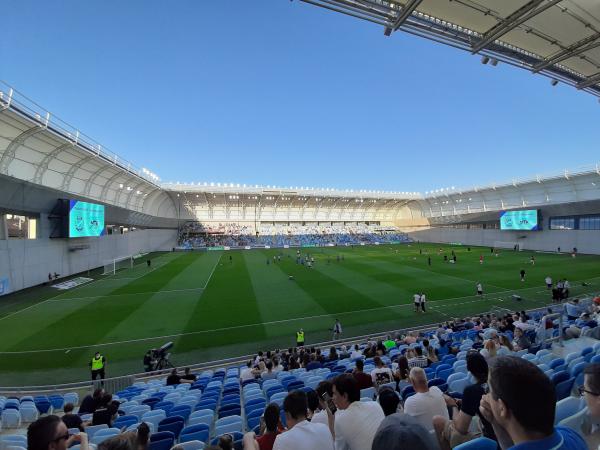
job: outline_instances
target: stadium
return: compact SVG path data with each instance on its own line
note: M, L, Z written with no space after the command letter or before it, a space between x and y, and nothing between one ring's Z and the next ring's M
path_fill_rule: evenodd
M80 412L90 444L78 443L76 450L93 450L146 422L150 428L149 450L203 449L229 435L235 448L254 448L241 439L245 432L263 433L261 418L271 402L281 406L281 430L290 419L284 403L298 389L310 397L326 379L332 381L338 396L344 374L355 373L357 360L367 375L388 366L394 377L360 390L360 403L383 404L382 388L390 388L408 416L409 397L420 394L418 383L398 368L401 359L425 372L425 385L460 399L475 382L467 358L474 353L488 357L498 333L509 337L511 355L538 367L555 391L553 422L581 436L557 448L577 448L576 439L597 446L600 432L593 407L579 396L590 389L600 361L599 308L600 284L600 165L592 148L587 166L562 168L548 174L531 167L530 176L478 183L463 179L442 187L404 191L361 189L359 177L350 188L267 185L231 182L165 182L147 161L129 161L126 150L117 155L76 126L60 119L60 105L43 107L13 84L0 82L0 450L34 450L26 438L28 425L43 416L65 413L68 402L78 406L96 388L103 387L118 404L109 425L96 423L94 411ZM317 14L384 28L381 39L393 39L397 31L477 55L482 64L527 70L583 98L600 97L600 11L597 5L580 0L445 2L432 1L304 0L293 8L313 8ZM491 439L485 429L470 442L447 448L507 448ZM424 424L434 448L443 448L444 433L430 420ZM191 369L193 382L172 383L166 378L174 367ZM525 349L514 329L522 329L528 344ZM414 365L424 350L429 355L425 365ZM332 448L366 448L339 444L339 430ZM485 421L476 413L470 429ZM103 374L90 381L90 370ZM582 431L591 419L593 432ZM253 374L245 379L247 363Z

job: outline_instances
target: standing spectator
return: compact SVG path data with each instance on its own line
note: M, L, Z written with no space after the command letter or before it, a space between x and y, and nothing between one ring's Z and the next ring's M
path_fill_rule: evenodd
M391 369L385 366L382 360L378 355L374 359L374 363L376 368L371 371L371 376L373 384L377 387L389 383L393 381L393 374Z
M483 396L480 405L480 412L493 427L501 448L569 450L586 450L587 446L581 437L573 430L562 427L554 427L556 395L553 383L536 365L524 359L510 356L497 357L491 364L488 379L489 393Z
M584 397L588 410L588 415L583 424L582 432L590 449L600 448L600 363L593 363L584 368L584 384L580 388L580 394Z
M61 419L69 429L72 428L78 428L82 432L84 431L83 422L81 418L78 414L73 414L74 406L72 403L66 403L63 408L64 414Z
M288 431L278 435L275 440L272 450L333 450L334 448L332 435L326 426L320 423L312 423L307 420L307 401L306 394L302 391L292 391L286 397L283 404Z
M109 427L111 427L113 421L116 417L118 412L119 402L113 401L111 394L105 394L102 398L100 406L93 414L92 421L92 425L101 425L105 424Z
M418 346L414 348L415 356L411 358L408 359L409 368L418 367L424 368L428 366L429 362L427 358L423 355L423 351L422 347Z
M373 381L370 375L363 372L364 367L364 363L362 359L357 359L355 363L356 366L352 373L357 381L360 390L368 388L373 385Z
M359 389L355 378L349 374L341 374L333 380L333 400L336 407L344 413L334 415L327 409L331 431L335 438L335 450L362 450L371 448L373 439L378 427L385 416L381 407L377 402L361 402Z
M484 436L493 440L496 440L493 428L489 422L482 417L479 411L480 400L487 390L488 365L485 358L481 355L477 353L469 353L467 356L467 369L477 382L465 388L463 394L462 401L453 398L449 396L445 395L446 404L453 409L452 420L447 420L440 416L433 417L433 423L441 449L448 450L460 444L471 440L479 435L468 431L473 418L479 416L481 423Z
M272 450L277 436L279 435L278 427L280 419L280 407L275 403L271 403L266 408L263 415L265 423L261 424L260 436L257 437L254 432L249 432L244 435L243 442L243 446L244 450Z
M56 415L50 415L41 418L30 424L27 430L27 450L65 450L75 443L80 443L80 450L88 450L88 441L86 433L80 433L76 435L69 436L67 427L63 421Z
M103 385L103 381L105 377L106 358L99 353L101 352L96 352L94 356L91 360L89 364L90 370L91 368L91 373L92 381L95 381L98 376L101 380L101 384Z
M440 416L447 420L449 418L445 400L441 391L435 385L429 389L426 375L423 369L418 367L413 367L410 372L410 379L416 393L405 400L404 412L409 415L415 417L419 423L429 431L433 430L433 416Z

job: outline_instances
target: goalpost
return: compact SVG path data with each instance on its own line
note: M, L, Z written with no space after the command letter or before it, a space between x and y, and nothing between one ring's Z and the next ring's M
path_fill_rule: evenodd
M134 262L134 257L130 255L131 256L127 256L114 259L104 264L103 269L103 275L115 274L119 270L125 269L129 269L133 268Z

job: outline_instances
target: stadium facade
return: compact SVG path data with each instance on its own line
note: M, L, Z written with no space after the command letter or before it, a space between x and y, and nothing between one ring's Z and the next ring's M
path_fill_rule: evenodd
M337 227L368 226L376 230L403 231L414 240L502 247L518 245L520 249L570 252L574 248L583 253L600 254L600 165L558 174L479 187L449 188L428 192L389 192L297 187L249 186L236 184L202 183L185 185L163 183L149 170L138 167L103 148L100 144L54 116L6 85L0 85L0 285L4 294L46 282L49 273L69 275L99 267L116 258L154 251L170 251L178 245L181 230L188 222L199 222L208 226L233 223L259 234L264 227ZM56 206L60 199L72 199L105 205L105 228L103 237L53 238L56 226ZM500 211L536 209L540 220L539 231L508 231L499 229Z

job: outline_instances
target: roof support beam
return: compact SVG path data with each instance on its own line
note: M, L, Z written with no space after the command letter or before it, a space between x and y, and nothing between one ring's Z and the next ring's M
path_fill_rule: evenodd
M392 31L397 31L411 15L416 8L418 7L422 0L409 0L407 4L399 11L399 15L395 20L391 28L386 27L384 33L387 37L390 35Z
M471 51L474 55L483 49L491 43L515 28L539 14L563 0L550 0L537 9L537 7L545 1L543 0L532 0L512 13L506 18L484 33L482 40L473 46Z
M532 72L536 73L548 67L597 47L600 47L600 33L592 35L577 42L562 50L553 56L539 63L534 66Z
M600 71L577 84L576 87L578 89L584 89L586 88L600 83Z

